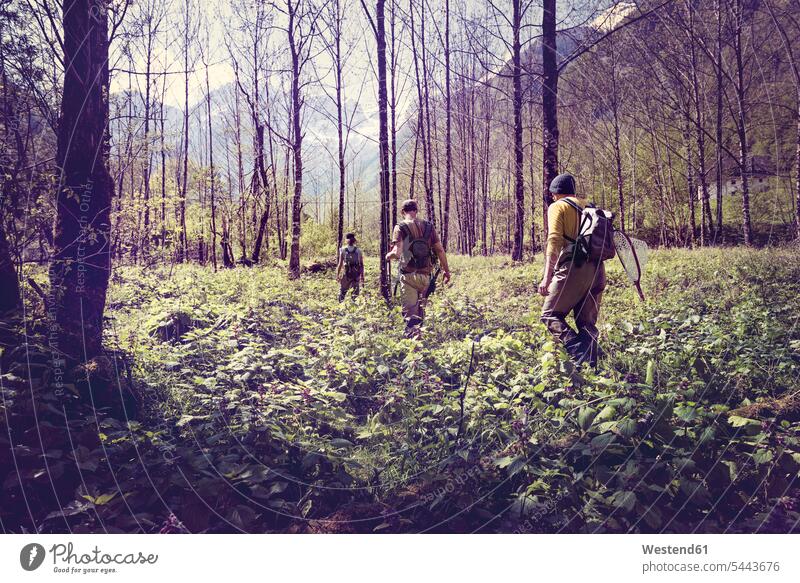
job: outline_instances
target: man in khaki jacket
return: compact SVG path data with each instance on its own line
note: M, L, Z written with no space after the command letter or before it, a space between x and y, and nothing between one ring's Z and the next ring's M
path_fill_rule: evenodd
M585 362L596 368L600 350L597 342L598 332L596 325L603 291L606 285L605 269L602 262L587 261L579 265L573 258L569 239L576 240L578 233L582 210L588 203L584 197L576 196L575 180L570 174L561 174L552 181L549 189L555 199L548 209L548 234L544 273L539 286L539 293L545 297L541 319L553 335L562 342L573 361L579 364ZM571 311L574 315L577 332L566 322L566 317Z
M431 223L417 217L418 207L416 200L410 199L404 202L401 207L404 219L394 228L391 249L386 256L386 261L398 260L400 273L399 281L403 314L406 321L406 335L416 336L424 317L424 306L434 267L430 255L435 254L441 266L444 284L449 283L451 277L445 251ZM419 253L428 249L428 258Z

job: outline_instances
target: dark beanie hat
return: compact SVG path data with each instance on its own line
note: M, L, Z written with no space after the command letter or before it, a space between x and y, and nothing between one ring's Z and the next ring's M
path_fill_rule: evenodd
M549 185L549 191L553 194L575 195L575 180L573 176L567 173L556 176Z

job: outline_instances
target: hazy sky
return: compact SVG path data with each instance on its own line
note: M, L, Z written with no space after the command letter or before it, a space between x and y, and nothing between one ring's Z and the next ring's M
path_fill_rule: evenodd
M184 105L183 20L188 0L139 0L129 9L123 33L112 46L112 92L125 91L130 82L134 91L144 94L145 46L144 38L136 36L147 11L163 7L164 13L154 51L153 72L167 71L164 103L182 111ZM354 170L374 162L378 130L377 97L374 38L359 0L341 0L346 7L342 50L346 55L344 71L345 98L350 112L357 100L359 112L358 122L352 125L351 144L348 156ZM189 0L195 24L190 59L190 108L200 108L206 93L206 69L202 61L207 62L211 92L234 81L234 73L228 46L241 47L248 35L241 30L244 20L251 20L256 9L253 0L234 9L226 0L214 4ZM336 124L312 108L334 92L330 56L318 38L313 58L304 71L305 78L310 81L303 89L307 105L304 112L306 143L317 154L307 180L326 190L334 172ZM404 25L409 1L399 2L396 30L398 51L397 120L399 125L412 117L416 94L410 35ZM479 0L451 0L451 43L457 52L464 27L458 20L465 15L475 17L489 26L497 36L509 37L505 15L494 12L488 4ZM268 51L272 56L271 99L281 99L281 85L288 86L285 71L287 60L285 17L273 7L268 14L273 17ZM562 28L583 23L600 13L611 1L563 0L559 8ZM426 46L432 59L441 59L440 37L444 34L443 1L429 0L426 10ZM526 20L534 25L526 30L527 37L538 36L541 11L535 0ZM502 42L496 41L491 48L496 56L492 66L499 70L510 55ZM253 62L248 54L237 57L244 86L249 87L248 72ZM280 127L286 122L280 106L274 114ZM509 0L495 0L495 6L511 8ZM228 105L218 102L213 105L216 112L227 110ZM157 80L156 95L160 97L162 79ZM437 80L443 67L438 64ZM436 81L430 90L436 94ZM419 13L414 17L419 27ZM140 74L127 74L128 69Z
M177 107L183 107L183 61L180 35L183 27L182 16L186 6L186 0L142 0L132 6L126 20L127 29L135 28L147 4L165 5L165 16L160 28L165 32L156 48L154 69L169 71L165 103ZM200 29L197 36L208 53L209 79L212 91L233 81L233 71L225 41L237 36L236 19L227 1L208 3L193 1L194 13L199 22L196 26ZM374 59L374 40L359 0L341 0L346 7L345 42L351 44L345 70L345 87L358 89L363 82L368 85L361 101L364 107L376 102ZM559 3L561 26L568 26L586 19L588 14L598 14L613 2L609 0L561 0ZM408 31L398 22L397 28L400 64L397 71L402 78L397 92L404 98L411 88L409 78L413 76ZM458 26L455 21L459 14L492 14L487 4L479 0L452 0L451 30L456 33ZM205 68L198 58L199 48L194 46L192 60L196 61L189 83L190 101L197 101L205 95ZM437 35L443 34L444 18L438 1L428 3L435 14L426 14L426 19L429 49L438 43ZM321 48L315 54L313 71L310 66L306 73L311 76L322 75L325 83L331 84L332 78L324 78L331 64L328 55ZM145 63L141 39L130 42L134 71L143 72ZM120 69L129 69L128 57L124 53L124 41L120 40L113 47L112 65ZM118 72L112 79L112 92L125 90L129 84L128 75ZM285 45L285 33L277 28L270 32L274 51L280 51ZM540 9L535 1L529 13L529 20L535 24L540 20ZM489 16L492 23L498 30L504 28L503 16ZM408 8L408 1L398 3L398 21L402 19ZM507 58L507 51L497 43L498 62ZM276 27L280 27L283 16L279 11L272 9ZM320 91L320 87L310 84L308 91ZM501 8L509 1L497 0L496 5ZM538 28L530 28L530 35L538 34ZM407 100L403 99L398 105L403 109ZM164 47L164 35L168 38L168 46Z

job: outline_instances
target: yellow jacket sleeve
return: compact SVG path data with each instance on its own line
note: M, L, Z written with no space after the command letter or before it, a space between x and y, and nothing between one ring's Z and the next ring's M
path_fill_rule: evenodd
M569 206L565 204L552 203L548 209L548 227L547 248L546 252L548 258L557 258L565 244L564 233L564 210Z
M568 202L557 201L549 206L548 211L548 226L547 249L546 253L548 258L556 259L567 242L564 235L567 235L574 239L576 237L579 226L580 217L576 210ZM587 204L587 200L579 197L569 197L571 201L580 207L585 208Z

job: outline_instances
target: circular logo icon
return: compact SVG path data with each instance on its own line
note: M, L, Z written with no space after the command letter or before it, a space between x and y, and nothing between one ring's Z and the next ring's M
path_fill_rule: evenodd
M23 547L20 553L20 563L23 569L27 571L33 571L40 567L45 558L45 550L43 546L37 543L30 543Z

